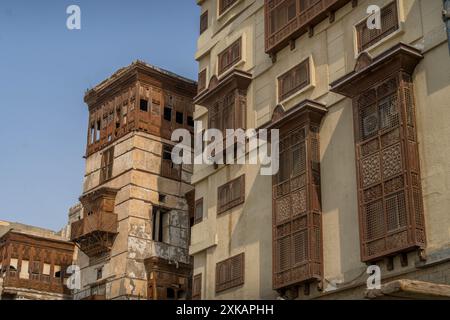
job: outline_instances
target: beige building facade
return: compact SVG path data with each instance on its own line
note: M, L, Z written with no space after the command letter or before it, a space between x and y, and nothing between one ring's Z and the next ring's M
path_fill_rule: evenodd
M192 180L195 190L195 219L189 252L193 257L193 296L202 299L337 299L394 296L411 298L424 297L446 297L450 283L450 182L449 143L450 59L447 34L442 17L443 2L439 0L307 1L285 0L197 0L201 10L201 34L198 40L199 85L194 119L203 123L203 128L263 128L280 130L280 172L275 176L262 176L258 165L195 165ZM379 290L367 291L367 269L371 264L380 267L383 286ZM381 30L368 30L367 23L369 5L380 6ZM430 292L434 285L440 290Z
M86 157L86 170L81 204L70 209L71 238L77 245L80 253L76 263L81 268L81 289L74 292L74 299L108 300L127 299L187 299L190 291L191 263L188 251L190 220L186 195L192 188L189 184L192 171L190 166L175 166L171 160L171 151L174 143L170 141L172 131L177 128L193 129L193 108L192 99L196 91L196 83L140 61L136 61L129 66L117 71L114 75L86 93L85 101L89 108L89 127Z

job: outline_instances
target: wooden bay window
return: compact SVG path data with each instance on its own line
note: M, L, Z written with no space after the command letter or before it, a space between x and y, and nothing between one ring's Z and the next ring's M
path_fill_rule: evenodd
M323 105L307 100L285 112L281 106L275 109L270 129L280 129L280 169L278 173L273 179L273 287L277 290L282 290L308 283L321 280L323 274L322 249L322 221L320 191L320 164L319 141L319 126L326 109Z
M365 54L360 57L355 71L332 84L332 90L352 98L354 111L356 159L358 180L359 211L362 261L366 262L373 261L392 254L423 248L426 243L422 194L415 114L415 104L413 94L412 72L422 56L417 50L400 43L374 59Z

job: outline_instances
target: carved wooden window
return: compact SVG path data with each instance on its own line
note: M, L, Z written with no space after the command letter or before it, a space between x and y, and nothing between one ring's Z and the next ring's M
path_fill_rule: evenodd
M102 155L101 162L100 179L100 183L102 183L112 178L113 171L114 153L114 147L111 147L103 152Z
M385 7L381 9L381 29L369 29L367 26L367 18L362 22L356 26L357 35L358 51L360 52L370 47L385 37L399 29L399 25L397 9L397 5L396 0Z
M219 75L230 69L233 65L240 61L242 57L242 38L240 38L232 44L227 48L219 54L218 58L219 62L219 67L218 71Z
M415 123L413 89L410 76L403 74L386 80L371 88L357 96L354 101L355 109L355 124L357 140L356 145L359 183L360 220L362 232L362 249L363 261L370 261L386 255L409 249L416 246L422 246L425 242L424 222L418 152Z
M200 92L206 89L207 74L207 70L205 69L198 74L198 92Z
M208 29L208 11L206 11L201 15L200 20L200 35Z
M309 58L307 59L284 74L278 78L279 101L282 101L308 85L310 84Z
M192 299L195 300L201 300L202 292L202 274L199 274L194 276L193 280Z
M203 218L203 210L204 202L202 197L201 199L197 200L195 204L195 209L194 224L196 224L202 222Z
M223 13L238 1L240 0L219 0L219 15L223 14Z
M218 208L217 212L220 214L225 212L245 202L245 175L242 176L218 188L218 205L217 203Z
M291 123L280 129L280 170L273 180L273 251L274 255L273 268L273 285L276 290L319 279L322 274L322 224L320 198L319 129L314 126L294 124Z
M238 255L224 261L220 262L216 264L216 293L218 293L244 284L245 258L245 254L243 253Z

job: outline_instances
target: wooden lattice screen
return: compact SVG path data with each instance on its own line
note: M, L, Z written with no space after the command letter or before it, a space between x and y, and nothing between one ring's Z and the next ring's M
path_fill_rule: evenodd
M321 279L322 275L322 225L320 191L319 128L305 121L295 122L280 129L280 171L273 179L273 286L276 290L303 283Z
M415 109L411 77L405 73L401 73L378 83L354 98L355 128L359 189L362 261L372 261L384 256L417 247L425 246L425 237L423 207L415 117Z

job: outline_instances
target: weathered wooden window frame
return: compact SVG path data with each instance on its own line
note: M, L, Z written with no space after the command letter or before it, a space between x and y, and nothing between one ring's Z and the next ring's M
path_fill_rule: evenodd
M245 201L245 175L241 175L241 176L219 187L217 193L217 214L219 215L224 213L244 203ZM239 185L240 191L238 195L234 194L236 188L236 184ZM222 194L227 195L224 200Z
M206 89L207 79L207 70L206 68L199 72L198 77L198 91L199 93Z
M243 285L245 282L245 252L240 254L232 257L216 264L216 286L215 290L217 294L227 290Z
M114 146L112 146L102 152L101 162L100 177L100 184L104 183L110 180L113 176L114 154Z
M192 288L192 299L195 300L201 300L202 298L202 273L198 274L193 277Z

